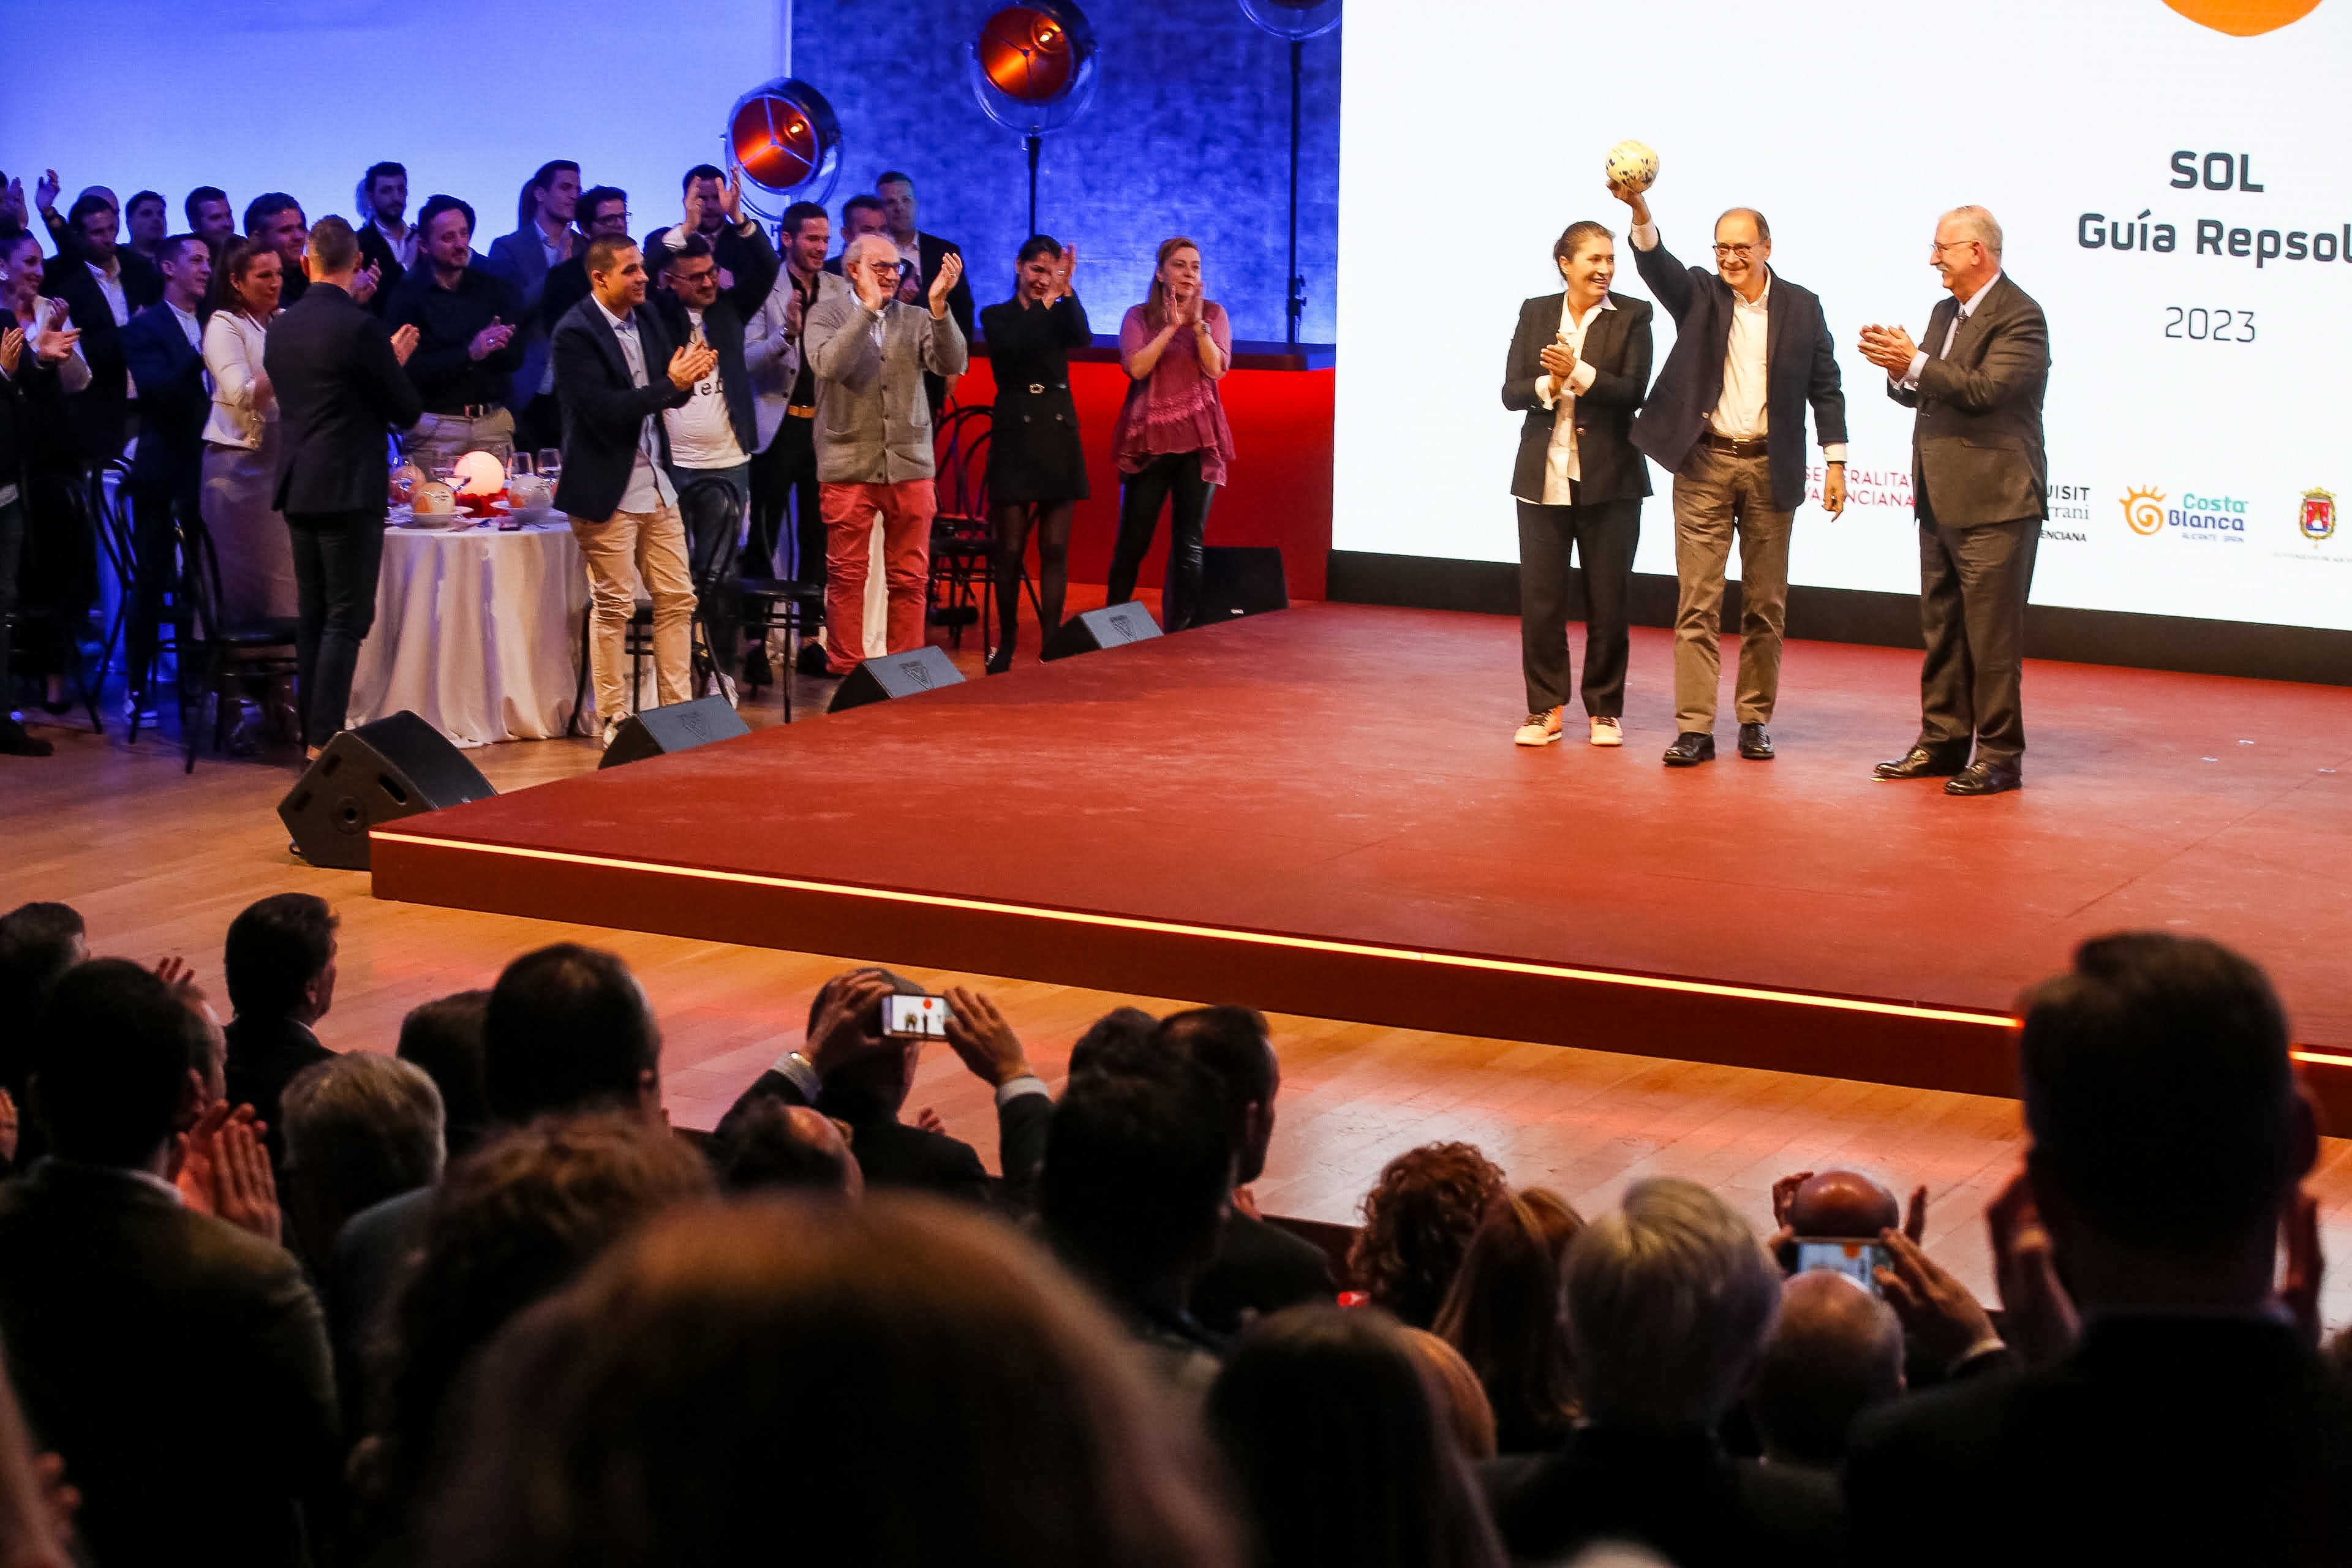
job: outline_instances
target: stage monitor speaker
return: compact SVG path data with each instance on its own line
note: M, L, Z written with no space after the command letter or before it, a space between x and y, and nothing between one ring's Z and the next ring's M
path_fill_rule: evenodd
M941 649L929 645L906 652L866 659L842 679L827 711L837 712L888 700L911 696L963 682L963 678Z
M1041 658L1046 661L1159 637L1163 634L1158 623L1139 602L1132 601L1085 612L1066 621L1042 648Z
M413 711L403 710L334 736L280 804L278 811L301 856L315 867L362 870L370 866L368 832L373 826L494 795L494 787L452 742Z
M1235 617L1288 608L1284 559L1278 547L1204 547L1200 598L1195 625L1207 626Z
M751 733L750 729L723 696L714 695L692 700L658 707L634 714L620 726L598 765L601 770Z

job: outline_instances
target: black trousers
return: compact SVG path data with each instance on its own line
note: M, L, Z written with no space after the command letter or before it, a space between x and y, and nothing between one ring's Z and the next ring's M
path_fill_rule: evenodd
M1162 505L1171 502L1170 543L1161 613L1164 630L1173 632L1190 627L1199 602L1205 524L1216 487L1202 478L1200 452L1155 456L1141 469L1124 477L1118 531L1109 569L1106 604L1118 604L1131 600L1143 559L1151 546Z
M12 715L14 692L12 650L27 509L20 498L0 503L0 720Z
M1641 497L1586 504L1557 506L1517 500L1523 665L1528 712L1540 712L1568 704L1570 693L1570 657L1567 636L1572 553L1581 556L1587 612L1584 674L1580 691L1590 717L1622 717L1628 659L1630 579L1639 536Z
M200 528L199 490L192 484L184 488L137 487L130 494L132 518L135 591L126 629L127 683L133 696L146 696L156 654L163 600L171 593L175 604L175 631L185 631L190 624L184 595L179 594L181 564L175 530Z
M2008 766L2019 765L2025 744L2021 715L2021 674L2024 618L2042 524L2038 518L1962 529L1936 523L1923 499L1919 521L1922 593L1921 617L1926 651L1922 675L1922 724L1919 745L1958 758L1966 758L1973 736L1978 761Z
M750 537L745 551L745 574L759 577L772 575L775 552L789 517L793 542L792 579L807 583L822 583L825 577L826 543L824 524L819 511L813 420L787 415L770 444L751 460Z
M306 746L322 746L345 727L358 650L373 625L383 542L384 520L381 507L347 512L285 514L292 542L298 592L297 691Z

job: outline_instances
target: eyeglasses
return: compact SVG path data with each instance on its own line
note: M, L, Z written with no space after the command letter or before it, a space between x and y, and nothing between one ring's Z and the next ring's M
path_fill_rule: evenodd
M1755 246L1747 244L1728 245L1718 243L1712 247L1718 257L1736 257L1744 259L1753 255L1756 249Z
M1981 243L1972 239L1951 242L1937 241L1931 244L1931 255L1939 256L1948 250Z

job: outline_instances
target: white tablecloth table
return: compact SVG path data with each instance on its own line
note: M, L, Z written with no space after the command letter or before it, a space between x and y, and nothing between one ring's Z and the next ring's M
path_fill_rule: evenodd
M353 726L411 709L459 747L563 735L579 692L579 663L588 591L583 560L567 521L558 517L509 532L484 524L459 530L386 529L375 622L359 654L348 722Z

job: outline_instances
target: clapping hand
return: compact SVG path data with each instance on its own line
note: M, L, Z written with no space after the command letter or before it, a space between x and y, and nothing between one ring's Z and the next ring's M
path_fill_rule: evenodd
M928 299L930 311L935 319L946 316L948 298L963 273L961 258L951 252L943 258L940 270L929 287Z
M1075 294L1072 279L1076 258L1075 246L1067 246L1064 249L1056 268L1056 300Z
M0 1088L0 1163L14 1162L18 1145L20 1126L18 1110L12 1097L5 1088Z
M710 374L717 363L717 352L705 342L688 345L675 351L669 363L667 374L673 384L681 390L688 390Z
M741 172L740 166L733 170L720 192L719 204L722 212L730 226L741 223Z
M174 1182L190 1210L212 1215L273 1243L280 1240L282 1222L270 1162L263 1139L266 1128L249 1105L232 1108L219 1101L205 1110L190 1130L178 1135L179 1169Z
M783 333L788 340L797 340L802 332L804 312L802 297L797 288L788 288L783 318Z
M504 348L513 335L515 327L502 322L495 314L492 321L474 336L468 346L469 358L478 362Z
M55 170L49 169L45 172L36 187L36 204L38 209L45 213L53 208L57 198L61 191L61 184Z
M404 325L390 334L389 342L397 363L404 366L420 342L419 329L415 323Z
M683 221L680 238L698 233L700 228L704 205L699 187L699 180L688 183L683 197Z
M2071 1351L2079 1331L2079 1315L2056 1268L2053 1244L2041 1218L2028 1173L2021 1169L1988 1208L1987 1218L2009 1341L2032 1365L2047 1365Z
M0 183L0 218L6 218L19 227L27 226L28 216L21 178L12 178Z
M1557 338L1553 343L1545 345L1540 351L1539 359L1542 367L1559 386L1567 385L1579 363L1576 353L1564 338Z
M1862 328L1859 347L1864 357L1887 373L1890 377L1899 379L1906 374L1918 349L1905 328L1871 324Z
M0 373L13 377L17 374L25 341L25 333L21 328L11 327L0 335Z
M365 304L373 298L380 286L382 275L380 264L372 262L365 269L355 275L351 296L355 303Z

